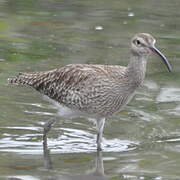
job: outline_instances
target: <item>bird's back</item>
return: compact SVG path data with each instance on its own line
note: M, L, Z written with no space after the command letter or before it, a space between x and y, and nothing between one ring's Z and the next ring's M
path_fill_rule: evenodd
M72 109L77 110L90 114L95 114L101 116L107 116L112 114L120 109L122 105L125 105L128 98L131 93L130 89L128 85L128 78L126 72L126 67L121 66L103 65L97 65L77 64L75 65L71 64L60 68L49 71L34 73L21 73L16 77L10 78L8 82L15 84L21 84L30 86L51 98L59 103L68 107Z

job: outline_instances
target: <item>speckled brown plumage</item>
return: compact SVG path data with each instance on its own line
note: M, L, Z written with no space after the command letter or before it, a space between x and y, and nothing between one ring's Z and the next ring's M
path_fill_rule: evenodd
M82 111L83 112L105 117L113 113L118 110L125 100L123 99L123 95L128 89L127 85L126 68L121 66L96 65L78 64L75 65L71 64L51 71L34 73L21 73L16 77L9 80L10 83L17 84L27 85L32 87L56 101L63 105L73 109ZM122 91L124 93L119 93Z
M98 132L97 141L98 149L101 149L101 145L102 135L105 119L107 117L111 115L116 112L120 111L128 102L132 97L135 91L142 83L145 76L147 59L150 54L154 53L160 56L166 65L169 71L171 71L171 67L169 63L165 57L161 52L154 47L155 39L149 34L142 33L136 35L132 38L131 45L131 55L130 62L127 67L120 66L106 65L98 65L76 64L72 64L49 71L44 72L30 73L21 73L17 76L9 79L9 82L13 84L18 84L27 85L32 87L43 94L46 95L60 104L72 110L78 111L88 115L89 116L97 119L97 128Z

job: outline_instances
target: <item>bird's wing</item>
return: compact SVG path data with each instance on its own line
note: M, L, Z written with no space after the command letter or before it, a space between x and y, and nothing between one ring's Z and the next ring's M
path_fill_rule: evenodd
M58 69L53 69L55 70L50 71L35 73L21 73L16 77L10 79L9 82L15 84L19 84L28 85L32 87L56 101L69 107L77 109L88 108L90 103L89 101L94 98L98 98L98 96L103 96L103 93L109 91L110 93L113 83L117 83L124 77L125 67L119 66L99 65L95 65L75 64L77 65L70 64L72 65L67 65Z

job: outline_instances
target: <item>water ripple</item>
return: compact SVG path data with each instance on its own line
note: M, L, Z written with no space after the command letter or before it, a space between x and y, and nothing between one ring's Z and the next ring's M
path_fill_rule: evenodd
M91 152L95 152L96 150L95 135L87 131L68 128L59 128L58 131L62 132L62 136L61 134L58 138L49 138L48 141L48 145L51 150L51 152L62 153L68 153ZM41 138L39 139L41 140L33 140L34 138L36 139L43 135L39 133L36 132L40 129L36 127L35 128L23 127L8 127L5 129L14 130L33 130L33 132L32 133L24 134L13 134L9 132L7 134L7 132L3 134L3 138L0 139L0 152L13 152L23 154L42 154L43 150ZM127 151L135 149L139 142L135 142L126 140L113 139L109 140L105 139L103 141L104 152L118 152Z
M180 88L162 88L158 96L157 97L157 102L180 102Z

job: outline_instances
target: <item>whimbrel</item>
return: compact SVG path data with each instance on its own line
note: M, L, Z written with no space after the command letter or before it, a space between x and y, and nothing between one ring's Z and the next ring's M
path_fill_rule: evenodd
M136 89L141 85L145 76L146 69L146 65L149 55L153 53L159 56L163 61L167 67L168 71L171 72L172 68L165 56L155 47L155 39L149 34L143 33L139 33L132 38L131 45L131 54L130 61L127 67L116 65L79 64L71 64L50 71L29 73L21 73L17 76L9 79L9 82L13 84L27 85L32 87L38 91L59 103L69 111L67 112L72 112L79 116L90 117L96 119L97 129L97 149L101 150L101 145L105 119L122 109L132 98ZM45 136L50 129L52 121L46 123L44 134Z

